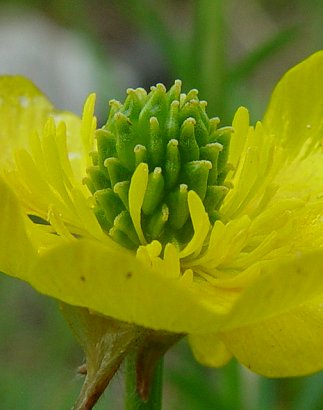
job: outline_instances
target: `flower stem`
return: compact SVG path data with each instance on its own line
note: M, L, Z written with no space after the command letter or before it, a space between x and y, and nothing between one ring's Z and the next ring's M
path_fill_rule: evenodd
M137 353L133 351L126 360L126 375L125 386L126 390L125 407L126 410L161 410L162 402L163 364L163 357L158 360L154 369L150 383L150 387L147 399L143 398L138 391L137 376Z

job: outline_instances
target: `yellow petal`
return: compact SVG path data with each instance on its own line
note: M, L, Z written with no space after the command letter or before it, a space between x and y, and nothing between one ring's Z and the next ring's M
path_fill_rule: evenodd
M40 91L28 80L19 76L2 76L0 79L0 116L1 120L0 135L0 157L1 161L8 158L11 153L12 148L17 146L26 147L30 133L34 130L40 131L42 128L49 114L53 109L52 105Z
M27 218L23 215L19 205L18 200L5 182L1 178L0 180L0 238L0 271L13 276L17 276L24 280L27 277L29 268L36 256L36 253L32 246L26 230L26 226L28 222Z
M294 161L282 168L275 178L275 182L280 186L272 200L291 198L297 198L303 200L312 201L322 197L323 185L323 171L322 166L323 156L323 152L315 152L303 159Z
M228 350L222 340L220 340L218 335L210 334L204 335L189 335L188 340L193 353L197 361L203 365L211 367L220 367L225 365L231 359L232 355Z
M269 377L285 377L306 374L323 368L323 284L322 277L323 251L316 251L291 257L282 261L276 260L259 264L260 270L258 278L242 295L225 321L220 336L231 353L246 366L256 372Z
M206 294L200 287L192 285L187 286L179 280L164 277L159 273L151 270L138 261L131 253L125 250L113 251L93 241L80 240L73 243L68 243L53 249L40 257L38 263L30 274L29 283L42 293L46 294L72 305L82 306L101 314L154 329L162 329L179 333L197 333L216 332L221 318L225 309L214 304L210 303L210 295Z
M74 172L79 176L79 171L80 167L85 162L82 160L82 142L80 136L80 130L81 120L73 114L55 110L52 104L30 80L20 76L0 76L0 116L1 120L0 135L0 158L1 162L11 158L13 149L18 147L21 148L28 148L32 133L36 131L41 134L44 126L49 116L53 117L57 125L62 122L66 123L67 147Z
M323 255L323 251L316 251L287 258L283 260L276 260L260 263L260 275L253 285L245 290L234 307L231 313L226 320L223 329L227 330L253 324L297 308L301 305L309 302L319 296L323 297L323 284L322 277Z
M286 377L309 374L323 369L323 316L322 297L317 302L303 305L299 308L273 318L268 319L253 325L243 327L227 332L222 335L222 339L225 343L228 349L237 357L240 362L253 371L268 377Z
M323 102L322 98L323 92L323 50L314 54L307 59L288 71L278 84L272 95L272 97L264 119L264 125L270 132L276 136L277 140L282 146L286 148L286 155L293 157L298 154L306 141L313 145L323 138Z
M301 206L295 207L290 206L288 218L291 220L291 227L289 235L289 244L295 249L305 250L316 249L323 245L323 220L322 216L323 204L322 191L323 193L323 170L322 168L323 156L321 152L314 152L303 159L294 161L280 171L275 181L279 188L267 206L266 214L272 213L271 220L278 221L279 215L275 216L274 211L279 209L280 204L289 201L298 201ZM272 222L268 221L269 223L263 229L272 230Z

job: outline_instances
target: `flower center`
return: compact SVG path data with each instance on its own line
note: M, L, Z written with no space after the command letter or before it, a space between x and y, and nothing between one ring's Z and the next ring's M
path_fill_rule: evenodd
M124 104L114 100L110 101L110 113L106 124L96 132L97 151L92 153L93 166L88 168L85 182L95 198L95 212L102 229L115 240L125 246L135 250L142 242L138 236L129 209L129 193L130 185L136 182L132 177L138 166L143 163L148 165L148 180L141 209L141 224L144 235L148 242L156 239L163 244L174 241L181 248L192 238L193 230L187 199L189 190L195 191L201 199L212 224L219 218L219 208L228 188L223 184L227 173L227 160L232 127L218 128L219 118L209 118L206 112L206 102L198 100L198 91L194 89L185 94L181 93L181 82L177 80L167 93L163 84L158 84L148 93L142 88L128 90Z

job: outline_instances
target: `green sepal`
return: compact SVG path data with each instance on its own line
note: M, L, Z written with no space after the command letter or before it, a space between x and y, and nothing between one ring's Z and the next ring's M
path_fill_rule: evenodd
M65 318L72 330L83 350L86 358L86 364L80 367L79 373L86 375L84 383L79 397L73 408L76 410L81 409L89 409L93 407L109 383L127 354L137 346L138 342L144 338L145 331L136 325L126 323L106 317L99 316L91 312L87 309L61 303L61 310Z
M136 353L133 357L136 364L136 390L141 398L133 407L134 401L127 408L127 410L134 410L135 407L138 410L157 410L161 408L160 403L158 403L158 397L162 392L150 391L154 389L157 390L157 386L154 386L154 379L156 367L160 365L160 360L169 349L182 338L184 337L184 335L165 332L158 332L150 331L142 341ZM151 400L150 395L155 392L155 400Z

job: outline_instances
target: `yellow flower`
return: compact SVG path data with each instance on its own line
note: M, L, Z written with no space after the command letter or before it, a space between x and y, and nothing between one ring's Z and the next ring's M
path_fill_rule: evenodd
M229 149L230 128L217 129L217 119L207 122L212 140L198 141L197 158L190 156L198 139L203 137L205 103L199 102L195 91L179 97L180 83L176 82L168 94L160 84L147 96L143 89L129 90L125 106L111 101L109 125L96 132L93 94L86 102L82 121L71 114L56 111L44 96L27 80L17 77L2 77L0 81L0 131L2 172L1 179L0 270L28 282L36 289L69 305L87 308L94 321L104 317L135 325L132 329L151 329L165 335L189 335L189 342L198 361L210 366L220 366L233 356L250 369L263 375L276 377L306 374L323 369L323 151L323 52L318 52L289 71L277 85L263 121L254 127L249 125L248 112L244 107L237 110L232 124L233 130ZM164 162L175 168L178 149L173 133L178 132L180 153L192 167L177 180L182 184L172 191L172 172L162 180L157 148L163 115L159 112L167 98L172 111L163 129L170 129ZM132 141L129 128L134 115L147 119L147 128L137 135L150 135L150 140ZM179 109L185 123L177 130L172 115ZM113 141L118 132L126 137L117 137L118 160ZM187 114L183 115L185 102L192 102ZM147 165L147 149L151 156L152 167ZM208 183L217 165L218 173ZM194 109L199 110L200 116L195 118ZM130 339L139 337L135 330ZM180 221L186 211L185 222Z

